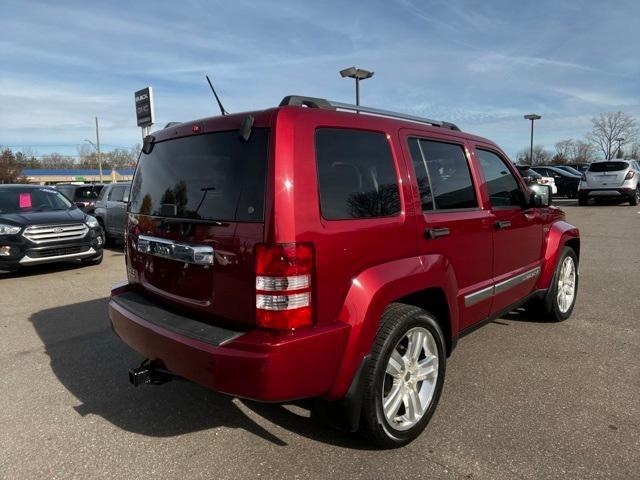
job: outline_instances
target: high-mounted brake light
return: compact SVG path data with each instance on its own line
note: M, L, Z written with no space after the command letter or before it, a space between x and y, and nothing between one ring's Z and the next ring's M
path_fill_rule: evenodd
M312 323L311 289L314 264L314 253L313 246L309 244L258 244L255 249L256 299L256 324L260 327L273 329L292 330Z
M625 179L625 180L629 180L633 178L634 176L634 172L632 171L630 171L626 174Z

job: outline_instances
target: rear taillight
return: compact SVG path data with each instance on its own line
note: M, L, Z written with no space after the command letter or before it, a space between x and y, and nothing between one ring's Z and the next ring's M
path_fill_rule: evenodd
M311 244L260 244L255 247L256 325L260 327L273 329L290 330L312 324L312 282L314 266L314 250Z
M582 173L581 177L581 181L585 181L587 180L586 175L585 173Z
M634 176L634 172L632 171L630 171L626 174L625 179L625 180L629 180L633 178Z

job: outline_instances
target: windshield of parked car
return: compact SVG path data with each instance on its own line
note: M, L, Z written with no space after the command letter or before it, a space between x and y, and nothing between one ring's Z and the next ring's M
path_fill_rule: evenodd
M258 222L263 220L264 196L269 130L264 128L255 128L248 142L241 138L237 131L220 132L176 139L157 143L149 154L142 153L131 189L131 212L146 215L187 219Z
M592 163L589 168L589 172L600 172L621 171L626 169L630 166L626 162L616 161L608 161L606 162L600 162Z
M52 189L46 188L0 188L0 214L17 213L29 213L43 211L65 210L75 207L68 199L58 192Z

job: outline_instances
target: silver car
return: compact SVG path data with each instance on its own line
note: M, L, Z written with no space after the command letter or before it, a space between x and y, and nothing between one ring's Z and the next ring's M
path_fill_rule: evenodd
M640 202L640 166L636 160L615 160L594 162L589 167L587 171L583 173L578 192L580 205L587 205L590 198L601 199L605 198L616 199L623 201L628 201L630 205L638 205Z

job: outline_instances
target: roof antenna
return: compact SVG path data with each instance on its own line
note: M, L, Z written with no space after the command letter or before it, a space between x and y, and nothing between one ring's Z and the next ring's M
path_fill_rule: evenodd
M228 115L228 113L224 108L216 92L208 75L205 75L211 89L219 107L222 115Z

